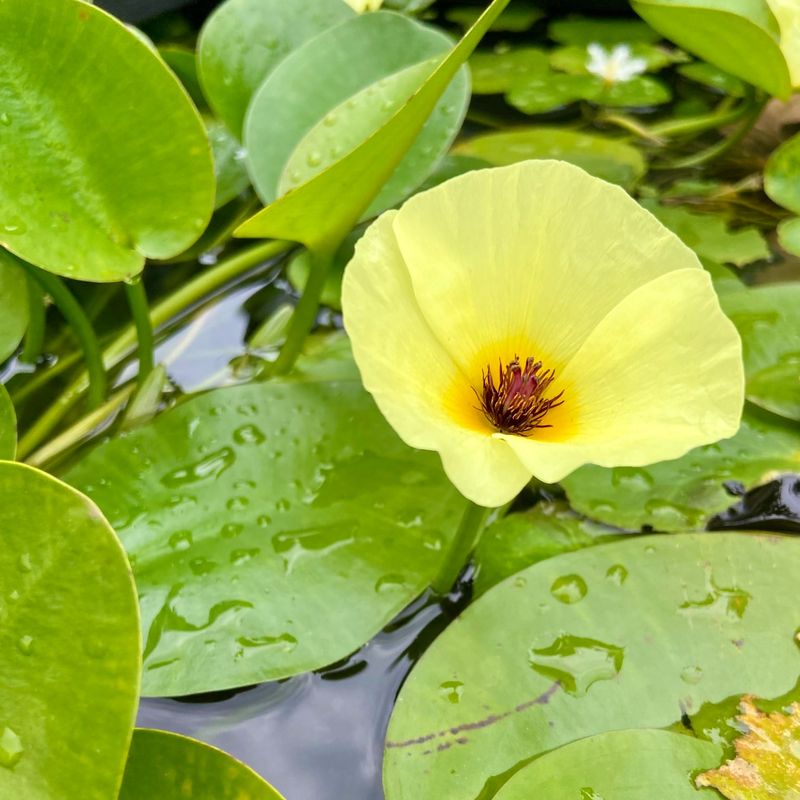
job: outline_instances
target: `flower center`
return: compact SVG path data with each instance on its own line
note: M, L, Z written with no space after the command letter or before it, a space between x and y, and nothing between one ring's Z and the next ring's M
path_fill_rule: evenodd
M483 373L482 392L474 390L481 404L480 408L491 423L498 431L510 434L525 435L537 428L553 427L542 423L549 410L562 404L563 391L548 399L544 395L556 377L553 370L542 370L543 363L531 357L526 360L524 368L520 365L520 358L516 357L504 367L501 360L498 365L498 381L496 385L490 364Z

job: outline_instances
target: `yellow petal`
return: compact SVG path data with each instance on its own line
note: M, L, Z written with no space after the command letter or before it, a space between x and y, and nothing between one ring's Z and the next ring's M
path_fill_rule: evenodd
M797 0L767 0L768 5L776 18L780 29L780 47L785 57L790 74L792 85L796 87L800 85L800 6Z
M596 327L561 376L566 401L560 411L569 416L569 437L560 441L538 441L535 437L502 436L536 477L549 482L560 480L584 462L605 466L639 466L679 457L692 448L734 435L739 428L744 392L744 379L739 336L731 322L724 316L707 272L688 269L658 277L625 297Z
M408 268L417 302L435 335L473 383L481 380L481 370L491 359L536 356L547 366L561 372L598 322L630 291L664 273L683 268L701 269L695 254L620 188L597 179L564 162L540 160L468 173L407 201L393 221L398 244Z
M392 227L396 212L387 212L373 224L359 242L345 273L342 294L345 323L365 388L370 391L382 413L404 441L414 447L440 451L448 477L465 496L482 505L500 505L512 499L530 479L530 472L524 468L507 444L488 435L488 425L482 434L460 424L450 401L462 395L477 400L454 362L437 341L417 307L407 269L398 250Z

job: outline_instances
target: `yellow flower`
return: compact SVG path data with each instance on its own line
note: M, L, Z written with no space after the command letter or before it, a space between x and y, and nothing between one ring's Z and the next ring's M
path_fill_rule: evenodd
M691 448L734 435L740 422L744 384L740 337L722 312L708 274L690 249L620 189L561 161L531 161L469 173L409 199L399 211L387 211L367 230L347 268L343 288L344 319L363 381L387 420L409 446L439 451L447 476L464 495L480 505L493 506L509 501L533 477L555 483L583 464L635 467L680 456Z
M790 72L791 82L794 87L800 86L800 7L797 0L767 0L767 4L777 20L780 31L780 47L783 52Z
M359 13L362 13L366 11L377 11L381 6L384 0L345 0L353 9Z

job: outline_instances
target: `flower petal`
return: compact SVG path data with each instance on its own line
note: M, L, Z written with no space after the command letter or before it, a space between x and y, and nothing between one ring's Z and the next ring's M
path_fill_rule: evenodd
M639 466L679 457L692 448L734 435L739 426L745 390L740 339L732 323L724 316L707 272L689 269L661 276L630 294L611 311L594 330L561 376L565 389L564 413L570 415L569 439L559 442L503 436L534 475L548 481L559 480L584 462L605 466Z
M473 383L480 385L480 371L490 359L536 356L549 368L563 370L598 322L632 290L660 275L681 268L701 268L694 253L620 188L610 185L569 164L557 161L538 160L469 173L410 199L395 216L393 225L420 309L440 342Z

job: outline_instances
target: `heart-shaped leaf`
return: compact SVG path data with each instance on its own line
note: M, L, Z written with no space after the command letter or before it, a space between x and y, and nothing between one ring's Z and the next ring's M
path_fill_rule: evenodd
M0 461L0 675L0 794L3 798L108 800L118 795L137 705L140 670L139 622L135 591L127 560L113 531L92 502L56 479L26 466Z
M388 730L384 780L387 800L437 800L442 797L489 798L530 759L567 743L610 730L666 727L728 697L750 692L769 699L794 690L800 668L794 588L800 564L800 540L790 537L702 533L638 537L547 559L497 585L469 607L427 650L401 689ZM707 739L720 734L721 720L713 732L697 724L695 734ZM567 792L554 797L578 797ZM663 795L644 792L636 797Z
M168 258L184 250L203 232L211 213L214 194L213 165L203 123L180 83L153 49L129 28L100 9L79 0L30 3L25 0L7 0L0 5L0 28L3 32L2 57L6 78L0 86L0 162L0 243L25 260L50 271L82 280L115 281L139 274L146 258ZM43 58L41 53L58 53L58 58Z

